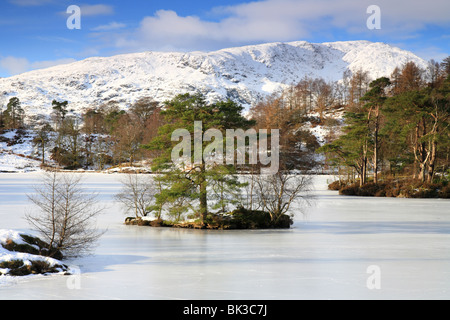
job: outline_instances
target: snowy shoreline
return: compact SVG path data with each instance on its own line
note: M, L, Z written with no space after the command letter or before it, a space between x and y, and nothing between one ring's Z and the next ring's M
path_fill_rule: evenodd
M39 239L29 234L21 233L17 231L9 229L0 229L0 285L4 277L19 276L27 276L39 274L48 274L52 273L59 274L71 274L69 267L64 264L59 260L53 258L26 252L27 251L37 252L42 249L38 245L31 243L26 239Z

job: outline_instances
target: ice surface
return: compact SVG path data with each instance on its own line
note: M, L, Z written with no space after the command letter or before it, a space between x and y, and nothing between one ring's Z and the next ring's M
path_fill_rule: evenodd
M98 226L108 229L92 256L65 262L81 272L73 276L41 276L0 280L0 299L285 299L450 299L450 200L371 198L338 196L337 192L326 190L327 176L316 176L315 206L305 215L297 216L293 228L288 230L220 231L189 230L126 226L119 206L113 202L113 195L120 189L119 174L84 174L87 187L99 192L101 201L108 206L107 212L98 219ZM0 175L0 228L30 232L23 218L25 210L30 209L24 193L31 192L30 186L36 182L37 173ZM380 289L369 289L367 283L372 274L366 272L370 266L377 266L380 271Z

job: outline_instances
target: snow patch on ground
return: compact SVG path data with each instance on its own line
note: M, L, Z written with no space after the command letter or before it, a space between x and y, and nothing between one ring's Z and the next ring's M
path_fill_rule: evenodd
M31 172L40 170L40 162L36 160L28 159L15 154L10 154L6 152L0 152L0 172Z
M9 146L7 141L0 141L0 172L31 172L40 170L40 161L34 157L34 150L32 144L32 131L27 130L25 134L18 142L19 143ZM13 140L17 132L16 130L9 130L0 135L1 139Z
M23 239L21 235L18 231L7 229L0 229L0 265L5 262L10 262L16 260L22 260L25 266L30 266L33 261L43 261L47 263L50 267L58 266L62 266L64 264L62 262L56 259L48 257L26 253L11 251L8 250L4 247L10 240L19 245L23 244L27 244ZM0 285L7 283L9 281L14 280L15 277L8 275L9 269L5 268L0 268ZM61 269L60 273L64 273L68 271ZM37 276L35 275L31 275L26 277Z

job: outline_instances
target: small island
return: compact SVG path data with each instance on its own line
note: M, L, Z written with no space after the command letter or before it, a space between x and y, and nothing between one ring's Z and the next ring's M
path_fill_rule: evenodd
M200 229L260 229L289 228L293 222L293 215L300 212L309 205L312 176L292 172L293 166L289 157L280 152L278 144L279 134L278 129L273 129L268 136L266 131L257 132L253 127L256 122L243 117L243 106L229 100L209 104L201 94L194 95L187 94L177 96L172 100L165 103L165 108L161 112L164 122L154 139L141 147L153 153L152 162L152 174L140 175L132 173L122 176L122 191L116 195L116 200L122 204L125 212L134 215L125 220L125 224L165 227ZM193 122L192 119L201 119Z
M151 219L139 217L127 217L125 220L125 224L132 225L158 227L169 227L177 228L200 229L226 230L239 229L284 229L289 228L293 223L292 216L285 214L280 215L275 221L271 216L269 212L253 210L253 211L244 208L240 208L226 214L210 214L204 222L199 219L192 219L185 221L174 222L161 219Z
M450 198L450 186L446 177L439 181L431 182L423 182L419 180L409 179L387 179L374 184L373 180L362 185L358 182L354 182L346 180L336 180L328 185L328 190L338 190L340 195L357 196L387 197L408 198L442 198L446 199Z

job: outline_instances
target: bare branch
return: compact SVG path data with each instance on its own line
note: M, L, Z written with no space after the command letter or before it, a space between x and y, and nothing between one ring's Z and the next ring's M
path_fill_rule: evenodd
M81 177L73 175L52 172L44 174L41 184L34 187L35 193L28 195L29 200L35 205L38 210L26 214L26 219L41 235L49 243L47 255L52 256L62 254L66 257L74 257L89 253L98 239L104 232L99 231L93 224L93 220L104 210L97 205L96 195L88 194L84 193L81 187Z

